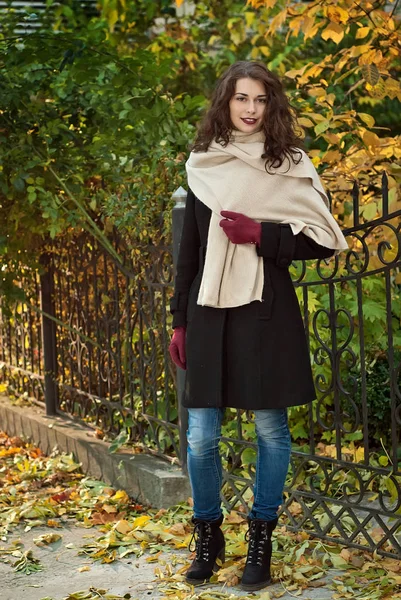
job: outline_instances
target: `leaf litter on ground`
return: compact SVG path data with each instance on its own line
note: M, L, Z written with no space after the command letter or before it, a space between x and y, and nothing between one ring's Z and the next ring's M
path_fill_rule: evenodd
M8 549L0 548L0 560L12 565L15 571L23 573L27 575L43 570L43 567L39 560L34 557L32 550L24 551L17 549ZM17 558L16 562L13 558Z
M92 587L87 590L71 593L62 600L129 600L132 596L128 593L123 596L108 593L108 590L97 588ZM40 600L54 600L49 597L45 597Z
M247 546L245 540L247 525L246 514L238 512L225 513L223 528L227 544L226 552L227 560L210 581L223 587L225 591L209 590L197 592L185 582L184 573L193 555L174 553L188 547L192 532L191 520L192 512L191 499L170 509L155 510L137 503L122 490L116 490L104 483L84 476L72 455L54 453L45 457L40 449L18 437L9 437L0 431L0 539L5 543L10 533L19 525L25 526L25 532L36 526L45 526L52 529L61 528L71 521L85 528L96 528L99 537L81 546L78 553L107 564L129 556L139 557L146 553L148 562L155 563L155 583L169 600L229 600L241 598L228 590L239 583L245 560ZM288 530L283 517L273 536L273 550L272 573L274 581L280 583L280 589L265 590L255 597L265 600L281 597L286 594L297 597L308 589L329 585L333 591L333 600L357 597L363 600L388 600L401 597L401 562L359 550L347 549L335 543L314 539L305 531L294 533ZM0 559L18 558L13 567L27 573L42 568L30 549L26 552L12 544L10 549L0 547ZM107 590L92 589L70 594L67 600L101 598L125 598L121 596L107 595ZM33 540L38 545L49 544L61 539L61 535L52 531ZM329 583L325 578L331 568L345 574L338 574Z

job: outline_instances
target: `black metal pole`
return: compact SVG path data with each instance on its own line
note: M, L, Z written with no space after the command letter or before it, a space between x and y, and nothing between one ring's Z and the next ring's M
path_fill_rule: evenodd
M187 442L186 433L188 425L188 410L182 406L182 401L185 384L185 371L177 367L177 391L178 403L179 425L180 453L180 458L183 471L187 473ZM187 192L180 186L172 196L175 201L175 205L172 211L173 254L173 259L174 271L176 274L176 269L180 243L183 226Z
M53 416L57 414L57 389L56 378L57 364L56 341L56 333L55 322L43 313L53 316L55 315L54 304L54 282L53 269L50 255L44 252L41 256L40 261L44 271L40 278L41 289L42 331L42 343L44 359L44 386L46 413L47 416Z

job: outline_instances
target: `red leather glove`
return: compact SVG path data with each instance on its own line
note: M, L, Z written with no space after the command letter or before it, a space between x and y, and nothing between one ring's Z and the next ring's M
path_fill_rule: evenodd
M186 327L176 327L173 334L169 348L171 358L176 365L182 369L186 371L186 352L185 348L186 342Z
M240 213L222 210L220 214L225 218L218 223L222 228L232 243L238 244L251 243L260 245L261 235L261 224Z

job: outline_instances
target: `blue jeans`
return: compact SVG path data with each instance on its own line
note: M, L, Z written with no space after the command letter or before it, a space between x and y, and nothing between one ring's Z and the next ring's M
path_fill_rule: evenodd
M197 408L188 410L188 470L193 496L195 518L211 521L219 518L221 514L221 500L222 472L221 459L218 446L221 435L221 426L224 410L220 408ZM254 501L249 517L270 521L276 518L278 509L283 501L283 490L288 469L291 451L291 440L286 409L254 410L258 447L254 493Z

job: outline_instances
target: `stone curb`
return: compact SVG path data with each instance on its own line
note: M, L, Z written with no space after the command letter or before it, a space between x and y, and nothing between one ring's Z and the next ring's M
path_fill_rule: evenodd
M133 454L125 452L108 453L108 443L95 437L92 430L65 416L48 417L38 406L22 407L13 406L6 396L0 394L0 429L12 436L23 436L29 439L45 453L49 455L56 447L60 452L73 453L75 459L82 464L82 470L86 475L103 481L114 488L123 489L141 503L157 508L167 508L180 502L184 502L191 494L189 480L177 466L171 465L154 456L143 454Z

